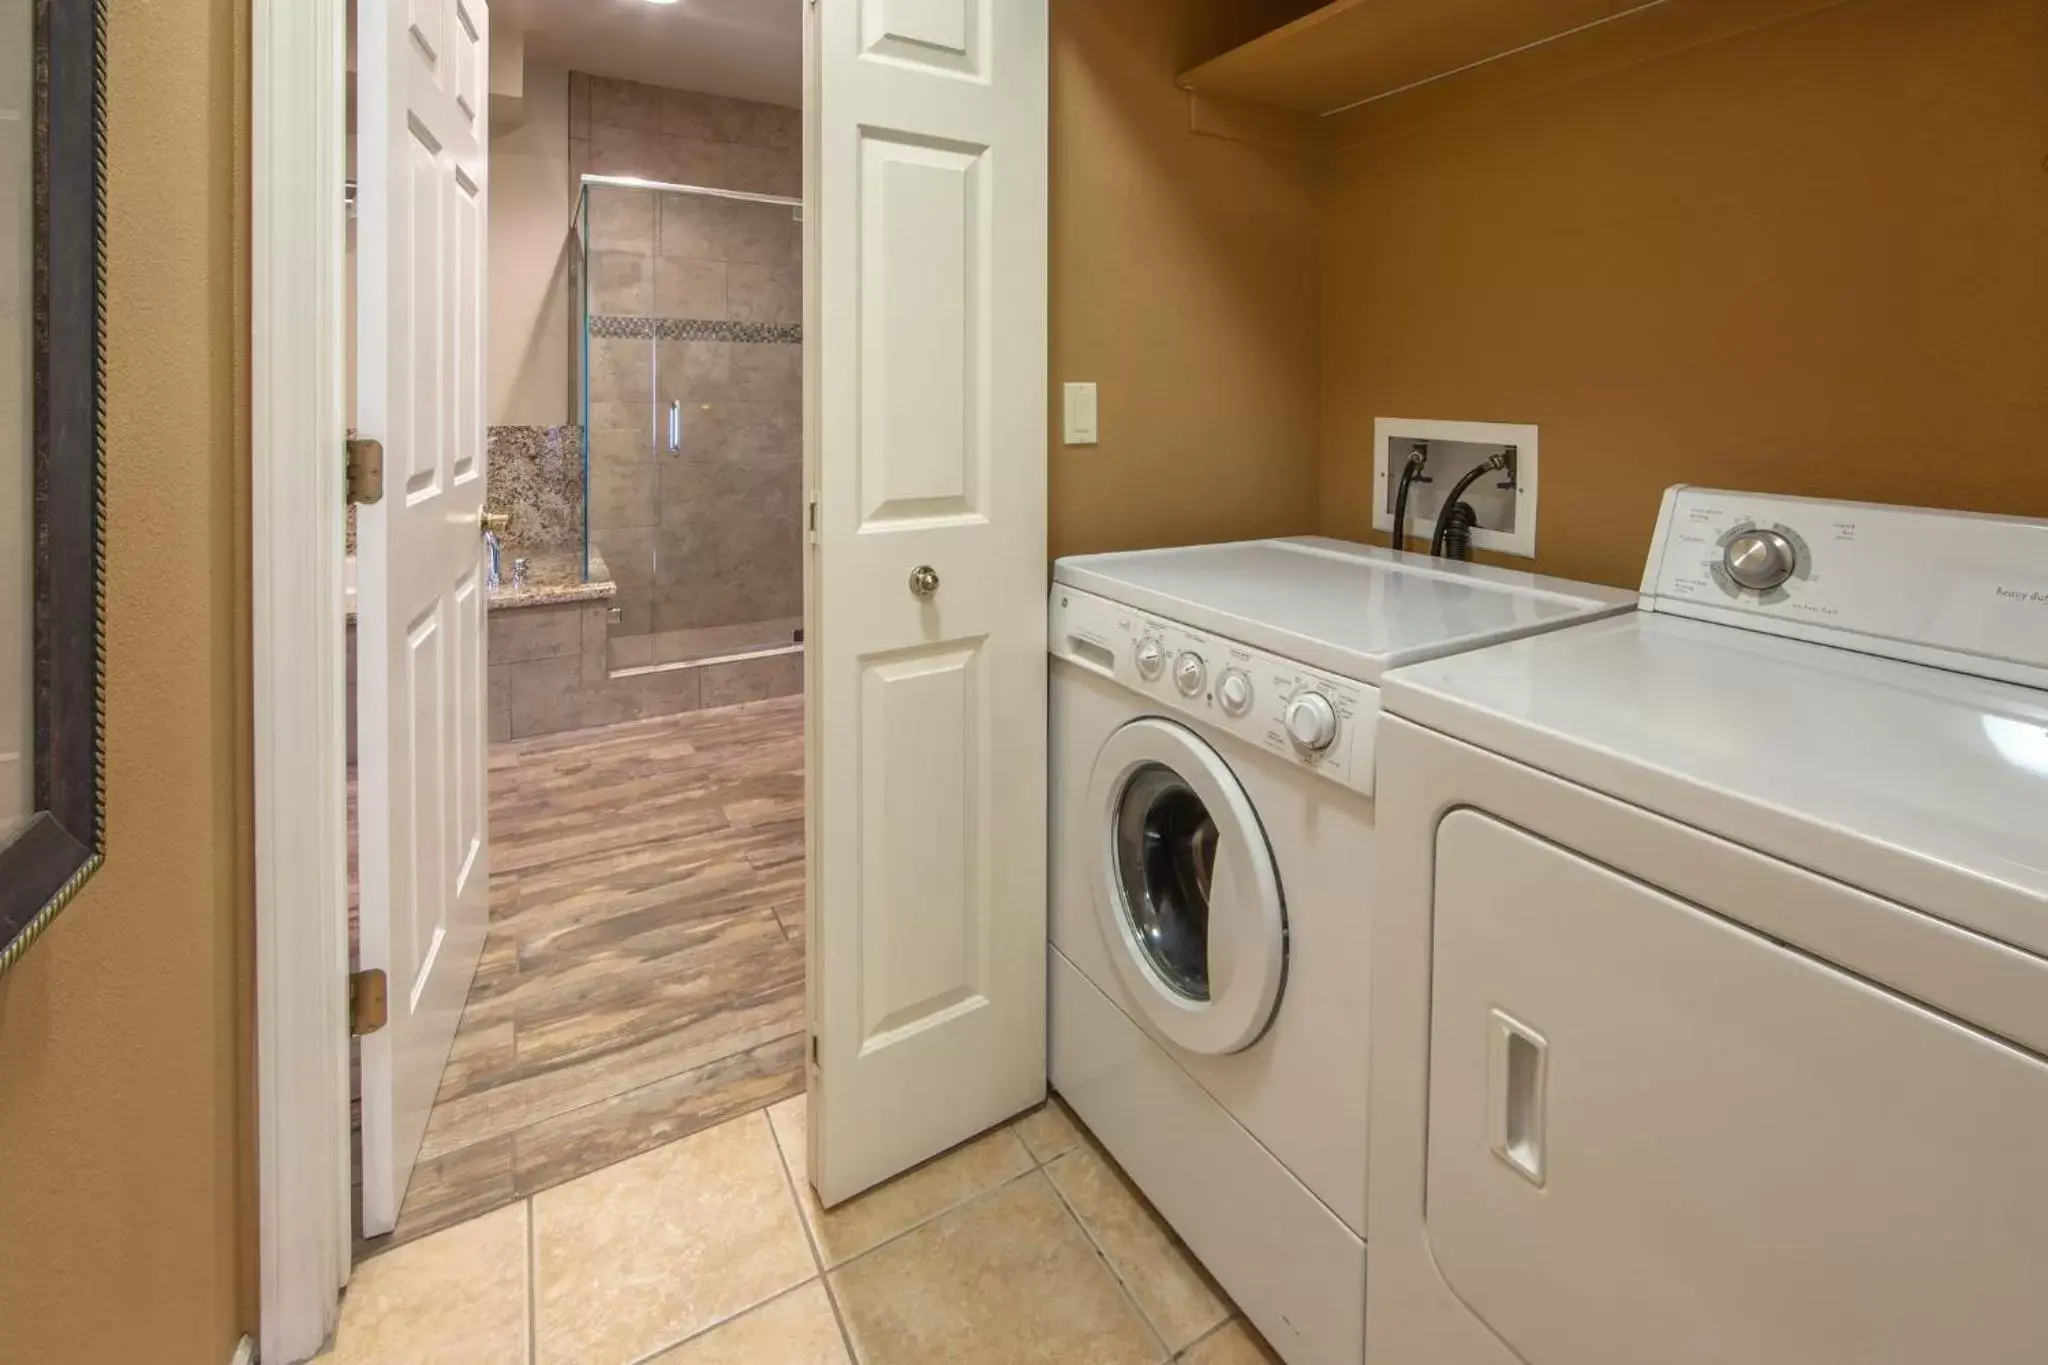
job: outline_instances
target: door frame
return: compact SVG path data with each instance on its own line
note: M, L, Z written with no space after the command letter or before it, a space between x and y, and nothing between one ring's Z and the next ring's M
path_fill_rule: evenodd
M346 699L342 575L345 273L343 184L346 137L347 0L253 0L249 118L253 127L250 176L252 645L255 943L253 1099L258 1170L259 1358L281 1364L311 1357L333 1333L353 1251L349 1135L347 1013ZM821 457L813 356L807 353L804 425L805 516L813 516ZM805 183L816 177L816 72L807 49L804 75ZM805 535L806 641L819 637L814 537ZM815 800L818 717L806 707L806 802ZM818 933L807 937L808 1013L815 1032ZM821 262L809 248L803 261L808 336ZM808 904L818 905L815 824L806 827ZM806 44L813 42L814 2L806 14Z
M343 565L344 307L346 0L253 0L251 49L250 290L252 771L254 804L255 1000L254 1098L258 1175L260 1357L277 1363L305 1359L321 1348L334 1327L352 1252L347 1033L346 717Z

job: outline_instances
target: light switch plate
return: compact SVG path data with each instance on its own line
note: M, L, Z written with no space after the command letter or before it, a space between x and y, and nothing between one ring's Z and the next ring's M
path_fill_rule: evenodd
M1097 386L1091 382L1063 384L1063 440L1066 445L1092 445L1098 443L1098 409Z

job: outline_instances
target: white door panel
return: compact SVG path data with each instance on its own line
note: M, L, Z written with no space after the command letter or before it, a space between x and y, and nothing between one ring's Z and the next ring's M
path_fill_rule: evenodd
M810 1170L826 1203L837 1202L1037 1102L1045 1088L1045 297L1046 11L1042 0L853 0L813 7L806 42L810 73L807 150L807 407L809 467L820 502L810 580L812 1015L817 1038ZM920 598L909 583L920 565L937 571L936 591Z
M365 0L358 41L358 422L361 433L386 445L385 497L358 509L358 656L361 967L388 973L390 1023L362 1041L364 1231L374 1236L394 1226L487 928L489 867L485 818L485 587L478 530L484 494L482 371L486 154L480 90L487 57L487 13L480 0Z

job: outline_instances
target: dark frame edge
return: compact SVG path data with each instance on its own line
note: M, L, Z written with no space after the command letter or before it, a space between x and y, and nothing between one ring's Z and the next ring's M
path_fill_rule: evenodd
M105 861L105 762L106 210L106 1L41 0L35 7L35 169L38 180L35 288L37 389L33 406L36 505L35 662L35 769L38 812L0 847L0 975L13 967ZM91 156L92 176L59 180L55 165L80 165ZM84 451L90 452L90 478L79 476Z

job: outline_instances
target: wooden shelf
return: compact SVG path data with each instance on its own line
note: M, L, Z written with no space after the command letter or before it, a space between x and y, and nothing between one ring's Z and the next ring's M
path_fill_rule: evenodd
M1648 6L1641 0L1339 0L1181 74L1180 84L1188 90L1323 116Z

